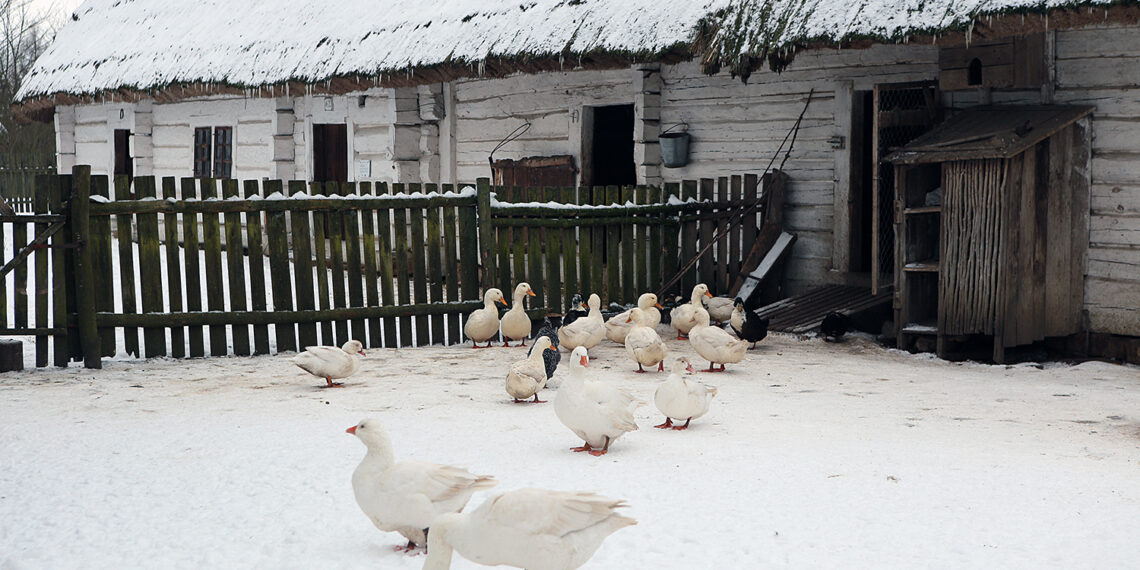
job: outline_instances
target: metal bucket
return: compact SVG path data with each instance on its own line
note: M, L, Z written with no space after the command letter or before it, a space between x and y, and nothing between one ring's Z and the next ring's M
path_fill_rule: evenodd
M671 168L682 167L686 165L688 161L688 152L690 139L690 135L684 131L677 133L665 133L659 136L659 140L662 156L664 166Z

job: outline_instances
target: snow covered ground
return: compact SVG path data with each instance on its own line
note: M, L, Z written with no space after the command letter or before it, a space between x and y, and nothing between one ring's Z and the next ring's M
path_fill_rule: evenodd
M326 390L291 364L286 356L181 360L109 360L102 371L76 367L0 374L0 568L254 568L419 569L424 557L393 553L402 537L377 531L360 512L351 494L350 475L365 449L343 430L367 415L384 420L400 457L451 463L499 478L501 490L526 486L590 490L626 500L639 524L610 536L587 567L644 569L811 568L1119 568L1135 566L1140 548L1140 368L1101 363L998 366L952 363L886 350L858 337L840 345L776 335L726 373L699 375L721 389L710 414L685 433L652 429L661 420L650 402L637 413L641 429L616 442L608 456L597 458L568 451L580 442L556 420L551 404L512 404L503 389L506 365L524 354L524 349L425 348L369 351L364 368L344 389ZM640 393L648 402L661 374L634 375L622 349L607 342L595 350L592 371ZM674 353L694 356L686 342L668 341ZM476 565L456 558L455 569Z

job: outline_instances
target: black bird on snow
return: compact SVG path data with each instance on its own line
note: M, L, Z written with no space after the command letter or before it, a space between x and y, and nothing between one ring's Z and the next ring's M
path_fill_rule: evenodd
M734 308L729 321L731 327L739 338L753 343L750 348L754 348L756 344L767 336L770 319L766 317L762 317L752 311L745 309L743 300L738 296L734 301Z
M559 350L559 342L556 329L547 317L543 325L535 335L535 340L539 337L546 336L550 339L555 351L543 351L543 357L546 374L548 381L552 377L560 361L561 357ZM528 350L528 358L534 346L533 341L531 346Z
M839 342L849 329L850 319L846 314L836 311L834 311L825 316L820 325L820 332L825 341L832 342Z
M671 310L680 304L688 303L689 301L678 295L673 295L660 298L659 301L662 307L659 310L661 314L661 324L669 324L671 319Z
M567 326L579 318L587 315L588 311L585 306L582 296L576 292L571 301L570 306L562 318L561 326ZM555 347L557 347L557 343L555 343Z

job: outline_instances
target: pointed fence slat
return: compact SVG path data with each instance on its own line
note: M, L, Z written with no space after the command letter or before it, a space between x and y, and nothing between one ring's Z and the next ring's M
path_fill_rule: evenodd
M35 260L34 280L35 302L35 321L32 326L39 328L48 328L49 302L49 250L42 248L36 251ZM35 177L35 191L33 198L32 211L37 214L46 214L50 211L48 205L51 180L51 176L41 175ZM35 339L35 367L44 367L48 365L49 359L49 335L37 335ZM35 232L37 237L49 227L49 223L40 223L35 225ZM25 184L32 181L25 179ZM0 281L0 289L4 286Z
M643 284L643 291L649 292L657 285L672 277L672 275L665 275L662 268L663 250L662 239L664 224L655 224L649 228L648 249L647 282ZM662 192L660 188L654 186L648 188L647 204L656 204L662 202ZM664 214L659 214L657 219L664 219Z
M375 223L375 209L363 209L361 213L362 255L365 299L367 306L373 307L380 305L379 288L379 277L377 267L376 234ZM367 320L367 337L366 347L382 347L382 327L381 322L377 317ZM357 187L359 196L373 196L373 185L369 182L360 182Z
M142 313L165 312L162 282L162 265L157 214L140 214L137 216L139 263L139 289ZM167 355L166 332L163 327L146 327L144 331L144 352L147 358ZM138 199L156 199L156 184L153 176L135 178L136 195Z
M686 221L682 222L681 231L680 255L678 268L682 267L697 255L698 223L697 218L693 217ZM680 282L679 294L687 299L692 289L698 282L696 265L686 270ZM681 199L687 201L697 198L697 181L683 181L681 188Z
M347 308L346 281L346 272L344 252L344 221L342 212L330 210L327 214L327 224L326 228L329 246L328 253L331 290L333 299L331 304L335 308ZM334 323L335 343L339 347L350 340L348 320L339 320ZM325 186L325 194L331 196L343 195L344 190L338 182L328 182Z
M427 275L425 241L425 214L422 208L411 208L407 210L410 215L409 219L411 240L409 254L412 259L412 274L410 278L413 289L413 298L415 303L422 303L427 302ZM415 330L415 343L407 343L411 346L421 346L430 344L429 322L430 316L418 316L413 318ZM421 193L421 184L415 183L408 186L408 192L414 194Z
M115 216L119 258L120 293L121 311L125 314L133 314L138 312L136 298L133 227L132 229L133 216L127 214ZM124 350L129 354L141 356L138 328L133 327L123 329L124 341ZM130 186L130 181L124 176L117 176L114 181L115 191L115 200L128 200L133 199Z
M703 252L700 257L698 268L699 281L709 286L711 290L715 290L716 282L714 259L715 247L705 247L712 242L716 222L712 217L715 212L711 206L705 206L699 211L698 228L698 246ZM706 178L699 181L699 199L706 204L713 201L715 192L715 180Z
M229 297L229 311L247 311L247 285L245 275L246 260L242 236L242 221L240 212L224 214L226 261L228 273ZM251 354L249 325L233 324L231 328L234 355L247 356ZM240 197L239 181L232 179L222 181L223 197L227 199Z
M191 312L202 312L202 288L200 264L200 241L198 231L198 215L194 213L184 213L182 217L183 229L184 256L186 280L186 311ZM201 325L188 326L189 356L194 357L200 357L205 355L204 340L204 331ZM197 180L193 178L181 178L181 197L183 201L198 199Z
M443 256L441 240L443 228L441 218L442 213L440 208L426 208L425 213L426 222L427 276L429 295L428 302L435 303L440 302L443 295ZM428 316L432 344L444 344L444 315ZM424 191L429 194L439 192L436 184L427 184Z
M266 258L264 249L262 217L261 211L247 212L246 219L247 251L248 251L250 284L250 306L252 311L266 311L267 307L266 290L265 262ZM255 354L270 354L270 347L268 326L264 324L253 324L253 348ZM260 196L259 182L255 180L244 181L244 195L248 199Z
M347 277L348 301L348 307L364 307L362 272L360 224L357 209L345 209L342 214L345 248L344 252ZM354 318L349 322L351 338L358 340L367 345L367 333L365 329L365 320L361 318ZM348 196L356 194L356 185L352 181L341 185L342 195Z
M489 265L493 265L493 256L486 254L491 244L483 245L483 239L492 233L489 208L486 214L486 223L484 227L479 227L479 220L483 214L478 210L484 207L486 196L478 189L475 203L460 207L457 214L459 227L459 257L460 283L462 300L477 302L481 285L479 273L480 258ZM454 342L463 342L462 337L456 336ZM460 328L462 323L457 322L455 327ZM479 242L474 239L478 234ZM485 277L483 283L489 283Z
M525 279L531 286L537 297L527 297L528 308L532 308L544 299L546 284L544 275L543 250L545 243L545 230L540 227L528 227L526 233L527 268ZM525 200L529 202L543 202L542 189L533 187L526 190ZM515 279L515 285L525 280L521 277Z
M273 311L292 311L294 306L289 255L288 233L285 212L274 212L266 212L265 221L270 270L271 291L273 303ZM277 352L287 352L296 351L298 347L297 342L296 325L292 323L276 323L275 328ZM284 186L281 180L269 180L264 183L264 191L267 196L279 195L284 196Z
M331 308L328 264L327 227L329 217L326 211L315 209L312 213L312 269L309 274L315 273L316 291L316 305L322 310L327 310ZM329 321L320 322L321 344L326 345L336 345L333 333L333 323ZM323 183L313 182L310 186L312 195L321 195L325 192ZM296 239L305 240L306 236L298 234Z
M595 225L592 232L591 255L589 259L591 267L590 271L591 275L590 287L582 293L584 303L588 300L590 294L597 294L604 299L605 295L604 289L607 281L604 266L606 254L606 229L604 225ZM597 205L606 205L606 187L593 187L592 192L592 204Z
M50 239L53 249L51 261L53 300L52 305L53 327L62 328L66 332L53 336L53 362L55 366L66 367L70 360L72 339L67 327L69 298L68 292L70 280L69 270L65 246L71 238L71 220ZM49 210L54 213L64 213L63 204L71 198L71 175L61 175L56 178L48 200ZM0 285L0 291L5 288Z
M717 209L717 216L715 229L716 235L723 236L717 242L715 248L716 253L715 278L715 284L709 286L714 288L714 294L726 294L730 285L728 278L728 264L724 262L728 257L729 240L725 234L728 228L727 217L731 212L722 206ZM727 177L721 177L717 179L716 198L720 204L727 204L729 197L728 187L729 181Z
M13 295L13 321L15 328L28 328L28 307L29 295L28 278L29 272L27 263L19 263L12 272L14 288ZM22 222L12 223L12 231L13 251L19 251L29 243L27 224Z
M393 212L394 246L394 260L397 300L400 305L407 305L411 303L410 298L408 237L407 210L403 208L395 208ZM412 339L412 316L404 316L399 318L399 337L397 347L414 346ZM396 183L391 186L393 194L403 194L405 188L404 184Z
M312 310L316 309L312 256L313 233L310 227L310 212L295 210L289 216L293 256L294 290L296 297L296 306L298 310ZM320 344L317 334L317 324L312 322L298 324L298 351ZM288 182L287 189L290 196L295 196L306 193L306 182L293 180Z
M111 216L96 216L91 219L91 241L92 267L97 279L106 284L114 283L114 269L112 253ZM114 311L114 288L108 285L95 288L96 311ZM116 337L114 328L100 326L98 330L101 338L101 355L107 358L116 354ZM108 176L92 176L92 195L110 199L111 195Z
M622 278L620 269L621 259L621 250L622 226L616 223L612 223L605 226L606 253L605 258L605 269L607 276L605 287L605 293L602 297L604 306L614 302L622 302L623 293ZM620 204L621 189L617 186L606 186L605 191L605 204Z
M391 218L391 210L387 208L377 210L377 224L376 228L381 301L382 306L395 306L394 279L395 280ZM384 347L397 347L397 323L395 317L387 317L382 320L383 325ZM377 183L375 190L375 195L384 195L389 193L389 189L386 183Z
M579 249L581 245L578 241L577 227L566 227L562 229L560 254L564 275L562 298L562 308L552 308L551 310L563 314L569 310L572 296L579 291L579 278L578 265ZM559 190L562 204L577 204L577 190L572 187L564 187Z
M202 220L202 235L205 264L205 275L207 306L210 311L225 311L225 297L222 252L221 228L218 214L204 214ZM224 356L229 353L226 325L210 325L208 329L210 338L210 356ZM216 200L218 196L218 180L211 178L200 179L202 200Z
M182 277L182 270L181 249L179 245L179 220L177 214L169 213L163 213L162 220L165 242L167 285L167 304L171 312L183 312ZM186 356L186 343L185 328L180 326L170 326L170 355L178 359ZM161 184L163 198L168 201L177 199L176 192L176 179L172 177L163 177ZM114 349L114 340L113 335L110 339L112 353ZM105 338L103 355L107 356L107 346Z
M727 284L730 288L739 275L741 264L731 262L737 260L742 260L743 247L741 238L743 234L743 228L749 221L747 216L743 216L742 200L743 196L743 181L740 175L732 175L730 182L730 193L729 200L734 206L735 211L742 214L729 219L736 222L732 227L727 238L729 243L728 258L728 279ZM723 293L728 294L728 288Z
M442 239L443 259L445 273L445 302L455 302L460 300L460 290L461 270L459 259L457 232L457 207L447 206L442 209L443 219L443 235ZM446 328L448 344L455 344L461 340L460 329L460 314L448 314ZM454 192L455 188L450 184L446 184L441 188L445 194ZM467 233L464 241L472 241ZM474 262L474 258L466 258L470 264Z
M621 239L621 259L620 272L622 287L618 303L631 303L636 301L637 295L635 284L635 276L642 271L635 267L635 250L636 250L634 229L637 222L620 225ZM621 188L620 204L631 203L635 201L635 188L631 186Z
M546 248L544 257L547 263L546 268L546 277L545 286L543 290L546 294L545 303L548 313L561 313L563 284L561 272L561 246L563 229L555 228L546 229L544 243ZM561 193L561 189L548 187L543 189L543 202L557 202Z

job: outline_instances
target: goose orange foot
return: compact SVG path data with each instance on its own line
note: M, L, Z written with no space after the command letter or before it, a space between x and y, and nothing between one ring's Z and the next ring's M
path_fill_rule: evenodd
M570 448L571 451L576 452L588 452L592 450L592 447L587 444L578 447L574 447Z
M670 418L667 418L665 422L661 424L653 426L653 427L661 429L668 429L674 426L672 424Z

